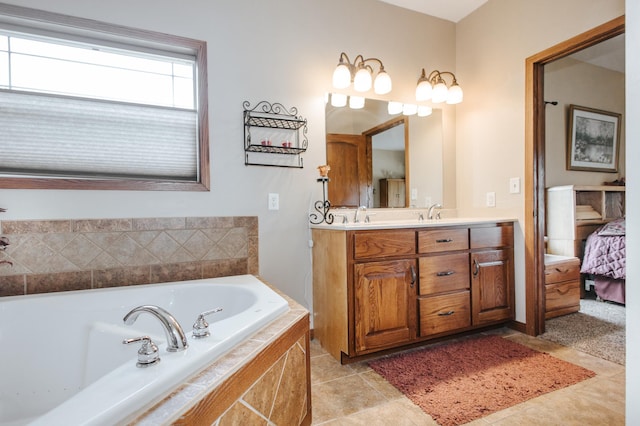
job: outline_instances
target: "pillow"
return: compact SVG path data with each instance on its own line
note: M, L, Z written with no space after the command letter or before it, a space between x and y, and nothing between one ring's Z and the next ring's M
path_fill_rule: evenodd
M597 232L598 235L603 236L621 236L625 235L626 231L625 226L625 218L621 218L612 221L602 226Z

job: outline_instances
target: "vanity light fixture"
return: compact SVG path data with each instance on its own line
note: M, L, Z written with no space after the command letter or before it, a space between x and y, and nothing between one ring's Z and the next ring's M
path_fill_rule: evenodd
M340 55L339 62L333 74L333 86L338 89L345 89L353 82L355 91L364 92L370 90L373 82L374 93L381 95L389 93L392 88L392 83L390 78L384 69L384 66L378 58L365 58L361 55L356 56L353 65L346 54L343 51ZM379 69L374 81L372 76L374 71L373 67L367 63L371 62L378 63Z
M416 101L426 101L430 99L434 103L441 103L446 101L447 104L456 104L462 102L463 98L463 92L461 88L458 84L455 76L452 72L446 71L442 72L437 70L433 71L427 76L423 67L422 72L417 84L416 91ZM449 87L444 79L445 75L451 76L452 81Z
M335 107L342 107L346 106L347 102L347 95L339 93L332 93L331 96L331 105Z
M388 114L393 115L400 114L403 110L403 105L401 102L393 101L389 101L388 106Z
M420 117L424 117L428 116L432 114L433 110L431 107L423 105L419 105L417 111L417 115Z
M365 98L360 96L347 96L346 94L338 93L333 93L330 95L331 105L334 107L344 107L348 104L351 109L360 109L364 108L365 104Z

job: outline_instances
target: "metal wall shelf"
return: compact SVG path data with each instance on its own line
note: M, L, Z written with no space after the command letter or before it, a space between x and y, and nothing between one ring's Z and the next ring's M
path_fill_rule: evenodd
M250 108L250 102L246 101L242 104L244 108L243 119L244 123L245 165L256 165L282 167L303 168L303 163L301 154L306 151L308 143L307 138L307 121L298 115L295 107L288 109L281 104L264 101L259 102L255 107ZM266 154L255 161L250 161L250 155ZM284 155L289 157L274 157L269 154ZM300 136L300 129L302 129L302 140ZM254 137L258 142L253 141Z

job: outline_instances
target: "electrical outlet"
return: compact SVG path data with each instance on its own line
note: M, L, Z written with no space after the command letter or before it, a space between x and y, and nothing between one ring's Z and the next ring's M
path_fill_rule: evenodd
M418 193L417 188L412 188L411 191L411 200L417 200L418 198Z
M487 192L486 195L486 206L489 207L495 207L496 205L496 196L495 192Z
M271 210L279 210L279 194L277 193L269 193L268 196L268 209Z
M509 186L510 193L515 194L521 193L520 192L520 179L519 177L515 177L510 179Z

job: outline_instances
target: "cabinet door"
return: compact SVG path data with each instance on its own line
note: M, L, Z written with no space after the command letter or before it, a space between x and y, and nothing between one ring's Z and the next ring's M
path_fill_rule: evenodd
M393 261L369 262L355 265L354 313L355 339L355 350L357 354L398 345L415 339L416 331L416 260L398 260Z
M472 316L474 325L496 322L514 318L514 285L513 254L511 249L504 249L500 250L489 250L471 253L472 283Z

